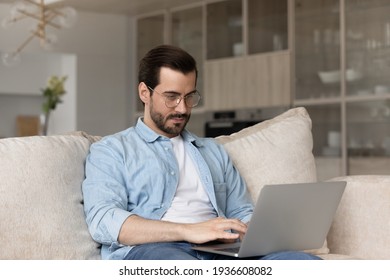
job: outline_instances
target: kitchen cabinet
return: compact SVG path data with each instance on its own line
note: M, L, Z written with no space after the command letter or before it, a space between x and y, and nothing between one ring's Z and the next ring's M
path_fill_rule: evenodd
M186 7L169 10L152 15L140 16L138 20L137 39L138 61L145 54L147 50L159 44L165 43L179 46L191 53L197 61L199 70L198 89L203 97L199 107L205 109L213 111L222 110L235 110L251 108L291 106L291 53L289 49L288 14L290 0L275 0L271 2L267 0L225 0L223 1L207 1ZM137 112L141 112L143 108L140 101L137 106Z
M243 16L243 0L226 0L228 1L223 1L207 4L206 9L207 35L207 59L213 59L236 56L242 56L244 52L243 33L243 25L244 21Z
M274 54L262 54L247 56L240 58L232 58L206 61L205 66L205 90L208 94L205 96L207 109L212 110L234 110L240 108L249 108L272 107L283 106L287 107L291 104L290 83L290 53L287 51Z
M328 170L319 176L324 179L339 175L358 174L390 174L389 160L390 156L390 17L390 0L363 1L359 0L296 0L294 14L295 84L294 89L295 93L294 106L306 106L313 120L314 152L318 163L323 167L325 162L334 167L319 169L319 173ZM335 164L335 160L340 164Z
M205 102L207 110L227 110L257 108L289 106L291 102L291 74L290 70L291 62L291 53L288 48L288 6L289 1L285 0L268 1L264 0L231 0L206 4L207 18L207 58L205 62Z
M288 21L289 5L289 1L283 0L272 1L262 0L263 1L255 0L248 0L247 4L248 6L247 10L248 38L247 42L248 44L248 54L253 54L271 52L284 50L288 50L289 46Z
M314 145L313 150L318 168L319 178L326 179L336 176L352 174L390 174L390 168L385 167L390 157L390 20L390 0L234 0L205 0L187 7L165 11L154 19L154 25L146 29L152 34L146 34L142 37L149 43L138 44L141 49L157 40L178 45L190 51L197 59L201 76L199 87L203 97L201 106L194 111L196 121L203 122L203 113L230 110L240 110L298 106L304 106L311 115Z

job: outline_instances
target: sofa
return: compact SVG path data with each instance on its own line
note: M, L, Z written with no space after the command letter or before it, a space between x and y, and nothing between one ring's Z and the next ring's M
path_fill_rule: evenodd
M2 247L0 251L0 259L34 259L43 260L52 259L69 260L100 259L100 245L91 239L85 221L81 185L84 178L84 164L90 145L101 138L79 131L61 135L22 137L0 139L0 240ZM315 160L312 151L313 145L310 117L304 107L291 109L274 118L244 129L237 133L216 138L226 149L247 183L250 194L254 201L263 186L267 184L282 183L311 182L317 181ZM330 230L323 246L309 251L325 259L390 259L390 176L368 175L339 177L330 180L347 180L347 186Z

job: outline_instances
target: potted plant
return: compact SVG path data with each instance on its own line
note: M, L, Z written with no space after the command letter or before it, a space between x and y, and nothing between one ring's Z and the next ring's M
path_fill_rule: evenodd
M56 109L57 104L62 102L62 97L66 92L64 88L64 83L68 77L66 76L61 77L55 76L51 76L49 79L45 88L41 89L44 99L42 106L43 115L42 126L42 135L47 135L49 120L50 115L51 111Z

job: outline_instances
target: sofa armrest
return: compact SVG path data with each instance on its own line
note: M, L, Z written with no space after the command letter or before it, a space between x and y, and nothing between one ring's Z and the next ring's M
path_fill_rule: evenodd
M364 259L390 259L390 176L380 175L366 175L362 176L348 176L335 178L331 181L340 180L347 181L347 186L341 201L327 239L329 248L331 254L342 254Z

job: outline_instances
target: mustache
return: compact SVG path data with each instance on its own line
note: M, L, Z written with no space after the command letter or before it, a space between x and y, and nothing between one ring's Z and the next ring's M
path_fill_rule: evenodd
M179 118L188 119L189 115L187 114L173 114L169 116L168 119Z

